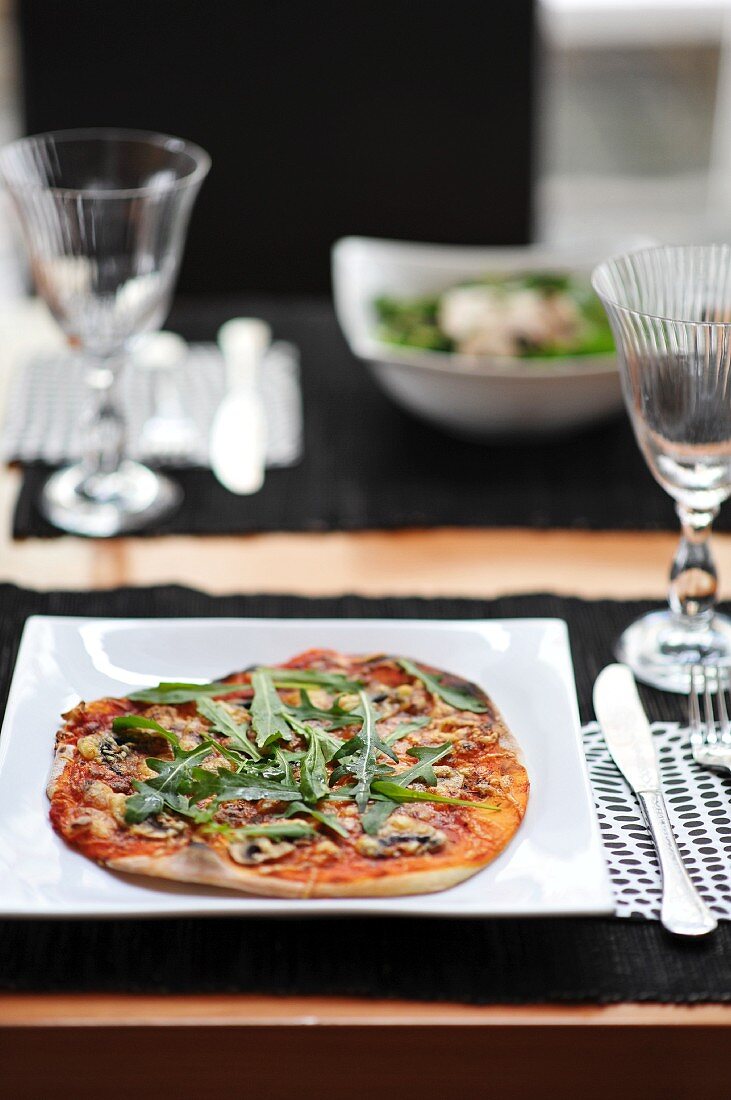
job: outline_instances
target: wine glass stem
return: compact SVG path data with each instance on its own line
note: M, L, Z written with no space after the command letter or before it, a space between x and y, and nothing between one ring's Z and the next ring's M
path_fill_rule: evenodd
M92 406L87 423L83 462L86 474L86 485L94 496L94 486L106 476L117 472L125 455L126 433L126 423L119 398L118 385L123 363L120 356L97 359L92 365L87 378Z
M718 584L716 567L710 549L710 538L713 521L719 509L697 510L678 504L676 509L681 523L682 533L680 543L671 568L669 598L671 610L681 618L685 627L705 629L713 615L716 603Z

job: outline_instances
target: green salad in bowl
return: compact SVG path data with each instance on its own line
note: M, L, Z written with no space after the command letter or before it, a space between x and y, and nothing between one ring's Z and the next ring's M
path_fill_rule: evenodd
M456 285L434 295L408 298L381 296L374 303L378 322L377 335L380 340L391 345L477 356L519 357L523 359L610 354L614 349L612 334L603 309L588 281L578 276L548 272L532 272L527 274L494 275Z

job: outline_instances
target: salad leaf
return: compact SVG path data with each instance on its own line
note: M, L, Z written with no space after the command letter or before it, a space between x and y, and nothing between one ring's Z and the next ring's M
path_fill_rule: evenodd
M329 730L309 725L301 722L292 715L288 714L286 719L294 730L309 741L313 735L317 738L320 744L325 761L327 762L333 759L343 747L346 742ZM358 723L362 722L362 718L358 715Z
M265 668L260 670L267 673L275 684L288 687L299 688L313 686L321 687L331 692L348 693L359 690L362 685L359 681L349 680L340 674L308 669Z
M392 731L383 737L383 741L390 746L399 740L429 724L431 720L429 717L419 717L401 724Z
M212 738L204 738L204 743L208 745L213 751L231 763L234 771L238 771L242 770L248 766L253 766L255 762L249 758L245 758L228 748L224 746L219 742Z
M339 729L351 725L359 725L362 720L358 715L341 707L337 700L330 709L319 708L313 704L307 690L303 687L301 691L301 702L299 706L287 705L287 711L301 721L316 720L328 722L330 729Z
M287 786L293 786L294 782L291 764L293 760L299 761L305 753L292 753L275 746L273 759L271 758L266 762L266 766L262 770L262 774L267 778L275 779Z
M386 780L378 779L373 784L374 791L397 803L420 802L427 802L464 807L495 812L499 811L501 807L488 803L471 801L439 795L428 791L413 790L403 787L397 783Z
M263 747L281 739L288 740L292 737L286 719L286 709L277 692L272 678L266 670L258 669L252 673L251 680L254 692L250 711L253 727L256 733L256 745Z
M154 778L132 781L137 793L126 800L125 819L128 823L140 823L151 815L167 809L186 816L198 817L193 805L197 798L191 796L194 787L193 772L205 770L196 766L212 751L210 744L205 742L190 750L183 750L176 738L172 742L173 760L163 760L153 757L146 761L148 767L157 774Z
M401 773L392 772L389 776L382 776L376 778L403 788L418 779L430 786L436 785L437 779L432 766L438 760L448 754L454 745L448 742L437 746L415 747L409 750L409 755L417 758L418 763ZM361 818L364 831L371 835L376 834L395 808L394 800L386 801L376 800ZM372 792L384 796L373 783Z
M263 837L293 839L308 837L315 835L315 831L313 827L302 821L291 821L277 820L270 822L264 822L241 826L231 826L224 823L217 823L211 822L203 827L203 832L223 833L233 839L242 839L246 837Z
M240 692L247 689L247 684L229 684L218 682L212 682L201 684L178 682L160 682L157 687L144 689L129 694L128 698L135 701L175 705L195 701L203 696L214 696Z
M359 689L358 693L360 702L359 709L363 724L360 732L342 745L332 758L337 761L347 757L347 762L342 769L337 769L330 778L330 782L337 781L344 769L353 774L356 780L353 796L360 812L365 812L370 793L371 783L377 773L377 756L380 751L395 761L398 759L391 748L380 739L377 730L377 716L364 690Z
M477 713L487 712L487 706L470 693L444 685L439 678L427 673L421 669L413 662L405 658L401 658L398 662L405 671L414 677L420 679L430 693L441 698L451 706L459 710L469 711Z
M305 801L315 803L329 793L328 778L325 756L321 742L315 730L307 727L308 748L300 766L300 788Z
M287 784L259 775L242 772L234 773L226 769L219 769L214 772L196 766L192 771L193 784L190 792L192 800L197 802L205 798L212 797L216 806L229 801L240 800L255 801L261 799L272 799L280 801L292 801L301 798L299 788L293 784Z
M546 272L530 272L519 278L517 289L535 289L543 292L554 293L560 291L568 291L571 287L571 276L564 273Z
M409 769L396 775L394 781L405 787L416 780L420 780L428 786L436 786L437 778L431 766L450 752L454 747L451 742L446 742L436 746L417 746L408 750L408 755L416 758L418 762Z
M396 808L396 803L383 796L373 802L362 816L361 821L364 832L370 835L375 835Z
M406 300L401 300L382 295L374 304L379 323L379 336L386 342L398 345L445 351L454 350L454 341L441 330L439 323L439 298L435 297L414 298Z
M162 737L170 743L174 745L178 744L177 737L154 720L138 715L131 714L117 717L112 721L112 729L114 733L135 730L151 731Z
M339 820L336 816L329 814L318 809L306 806L303 802L293 802L286 808L285 817L290 817L295 814L300 813L305 813L311 816L315 820L329 828L337 834L345 838L349 838L349 832Z
M208 697L203 697L196 701L197 709L200 715L209 721L213 730L231 740L236 749L244 753L254 760L260 759L261 755L255 744L247 736L248 723L238 723L224 705Z

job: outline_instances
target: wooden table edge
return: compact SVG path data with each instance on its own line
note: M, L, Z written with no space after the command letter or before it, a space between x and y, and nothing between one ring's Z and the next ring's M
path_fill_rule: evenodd
M0 995L0 1029L59 1027L143 1027L168 1026L257 1028L262 1027L437 1027L529 1027L540 1026L592 1028L633 1027L718 1027L731 1025L731 1005L718 1004L696 1005L651 1004L486 1006L332 997L271 997L258 995L38 994L17 993Z

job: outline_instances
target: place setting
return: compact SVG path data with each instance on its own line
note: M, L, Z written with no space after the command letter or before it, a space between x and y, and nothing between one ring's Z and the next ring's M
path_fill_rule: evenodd
M231 916L627 917L656 920L677 937L708 935L731 913L725 780L731 731L724 695L731 656L731 627L715 608L716 574L707 537L731 485L723 419L731 260L728 247L644 247L595 266L592 277L559 273L557 257L534 256L551 268L522 273L525 252L496 253L487 272L485 254L435 249L440 262L473 278L436 300L424 296L445 273L427 252L351 239L335 249L335 300L346 338L401 403L418 393L397 380L425 371L424 400L443 369L465 388L464 412L436 397L439 415L465 420L495 370L503 390L541 412L529 435L614 411L618 397L613 338L632 426L650 470L675 501L683 535L671 570L670 607L629 624L592 689L597 723L579 727L569 636L562 618L483 618L432 620L428 602L416 618L122 618L31 616L23 633L7 704L0 759L6 919ZM77 459L45 482L39 508L56 527L106 537L156 522L180 502L176 482L129 456L170 458L177 424L179 465L208 460L219 479L245 498L261 489L266 464L287 465L300 458L296 353L257 318L228 319L210 346L144 330L162 322L180 256L185 218L209 165L206 153L175 139L97 132L26 139L0 153L0 170L24 225L37 281L61 328L81 346L75 362L38 358L25 367L12 392L4 437L5 457L37 461ZM658 689L688 694L690 735L676 721L651 734L633 677ZM542 378L533 364L507 367L511 331L524 331L512 354L566 346L553 378ZM97 157L141 175L83 191L66 189ZM498 399L475 432L490 436L514 428ZM554 380L578 386L584 370L587 389L572 408L551 393ZM374 297L411 273L410 299ZM377 310L381 328L369 336L364 303ZM98 245L116 238L135 245L120 255ZM268 444L279 407L279 462ZM663 796L663 769L682 796ZM175 218L172 237L157 228L162 217ZM596 358L572 366L570 351ZM123 386L117 375L130 348Z
M5 509L0 583L0 1031L27 1028L29 1051L40 1051L39 1019L56 1041L64 1029L159 1038L138 1089L159 1081L161 1049L173 1065L170 1087L236 1089L227 1070L185 1071L193 1048L220 1043L242 1065L240 1085L269 1095L259 1063L248 1069L266 1039L329 1065L337 1029L365 1037L378 1027L387 1075L404 1098L415 1094L389 1047L400 1034L412 1071L448 1086L437 1054L455 1036L456 1087L478 1089L502 1042L520 1055L523 1089L593 1088L596 1062L608 1066L596 1098L630 1091L642 1045L653 1035L650 1100L678 1076L679 1095L702 1062L707 1030L727 1024L731 998L731 243L689 225L685 244L674 240L646 206L591 233L562 233L544 180L544 222L556 231L533 231L529 152L533 57L524 71L501 69L516 120L475 155L474 171L498 182L473 194L465 140L449 130L476 91L443 86L444 118L431 105L440 164L429 187L411 173L429 130L390 67L383 68L398 127L378 112L388 174L405 180L398 193L382 170L338 153L345 117L322 108L322 131L303 121L313 88L283 22L261 56L275 60L278 80L303 88L301 112L235 94L237 133L209 120L204 83L193 93L164 87L156 109L68 111L69 128L57 128L31 81L22 135L0 144L0 276L5 218L16 240L24 289L0 302L0 501ZM25 1084L12 1035L12 1088L49 1095L49 1081L31 1069ZM24 11L19 26L27 69L43 31ZM373 16L337 14L332 41ZM285 1061L272 1072L288 1096L298 1083ZM262 31L252 14L252 66L266 80L256 43ZM347 122L372 150L366 113ZM137 1086L124 1065L110 1096Z

